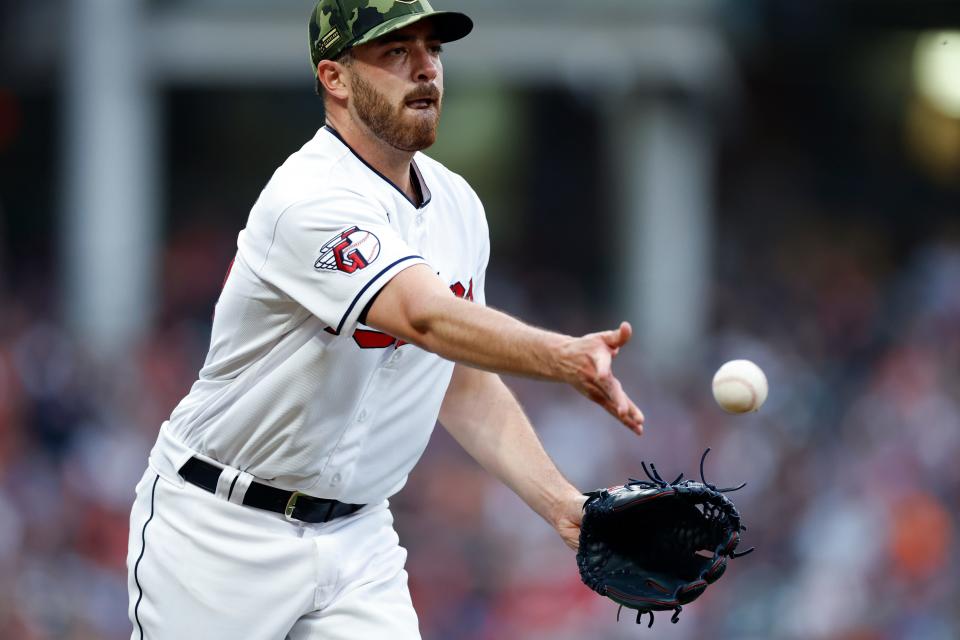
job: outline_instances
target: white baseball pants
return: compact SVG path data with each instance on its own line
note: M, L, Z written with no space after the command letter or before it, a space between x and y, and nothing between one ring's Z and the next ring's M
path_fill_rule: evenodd
M148 468L136 489L136 500L132 509L128 555L129 616L133 625L132 640L355 640L419 640L418 621L410 598L405 570L406 550L399 546L388 504L370 505L352 515L320 525L285 520L283 515L235 504L183 481L172 481Z

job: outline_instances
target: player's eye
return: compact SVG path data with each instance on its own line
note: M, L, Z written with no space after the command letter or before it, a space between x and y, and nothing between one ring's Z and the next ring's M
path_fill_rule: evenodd
M393 56L399 56L404 54L406 50L402 47L396 47L388 51L388 55Z
M440 55L443 51L444 50L442 45L438 44L430 47L430 51L435 55Z

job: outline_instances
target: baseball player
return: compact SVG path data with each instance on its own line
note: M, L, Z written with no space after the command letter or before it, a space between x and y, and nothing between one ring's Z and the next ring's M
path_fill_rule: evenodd
M484 276L490 250L482 203L464 180L420 152L434 143L443 98L442 44L465 37L474 26L465 14L434 11L426 0L319 0L309 22L310 47L318 90L325 96L326 125L275 172L253 207L216 307L209 351L196 383L162 426L132 508L128 562L132 637L152 640L245 639L403 640L420 638L404 569L406 553L398 542L386 500L400 489L423 451L437 419L479 463L504 482L576 548L583 496L554 468L517 402L495 373L511 373L571 384L639 434L644 418L611 372L611 362L632 333L629 326L576 338L537 329L484 306Z

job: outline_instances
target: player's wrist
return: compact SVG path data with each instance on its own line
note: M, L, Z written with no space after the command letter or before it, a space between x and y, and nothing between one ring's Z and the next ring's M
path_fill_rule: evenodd
M582 508L585 497L580 491L571 486L567 486L551 498L549 505L544 515L546 520L557 530L561 531L572 524L579 525Z
M559 382L576 385L580 378L580 366L577 355L577 338L560 334L549 333L546 339L547 344L544 353L546 357L545 368L547 378Z

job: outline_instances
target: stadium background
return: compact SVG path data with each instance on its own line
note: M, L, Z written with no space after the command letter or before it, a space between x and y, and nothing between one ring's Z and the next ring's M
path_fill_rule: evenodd
M712 446L708 475L722 483L750 482L737 499L750 527L745 541L759 547L672 625L662 615L652 631L614 620L616 607L580 586L572 556L548 527L468 459L440 429L404 491L393 502L425 639L737 638L946 639L960 637L960 567L956 550L960 489L960 43L958 3L915 0L662 0L488 1L457 4L477 19L475 36L446 48L447 101L437 157L468 178L486 202L493 240L488 302L553 330L585 333L627 318L638 328L638 340L618 359L618 373L648 417L647 433L638 440L567 389L524 380L511 381L560 467L583 489L616 483L652 459L666 475L694 471L701 450ZM0 0L0 569L0 639L126 639L125 561L128 504L159 424L189 387L205 352L213 303L247 212L272 170L322 123L321 101L313 95L305 39L309 0L49 0ZM761 413L735 419L718 411L709 394L710 375L723 360L753 358L770 376L771 397Z

